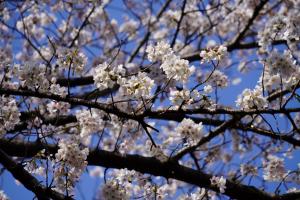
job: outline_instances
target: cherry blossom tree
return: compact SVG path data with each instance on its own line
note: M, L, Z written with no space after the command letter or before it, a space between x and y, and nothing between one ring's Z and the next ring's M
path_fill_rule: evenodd
M22 185L34 194L37 199L79 199L75 188L84 173L101 180L94 199L116 200L137 199L178 199L182 200L229 199L252 200L291 200L300 199L300 166L295 158L300 152L300 64L300 0L95 0L36 0L15 1L3 1L0 5L0 154L1 172L8 172ZM0 199L10 199L1 189ZM247 80L254 80L255 85L247 84ZM236 93L237 84L243 89Z

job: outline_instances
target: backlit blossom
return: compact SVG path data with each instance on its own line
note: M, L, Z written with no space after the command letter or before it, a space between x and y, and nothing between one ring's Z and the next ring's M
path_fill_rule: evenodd
M183 138L186 138L187 142L191 145L195 144L196 143L204 136L203 131L203 126L201 122L198 124L196 124L193 120L184 118L186 119L183 119L180 124L176 127L175 132L179 133Z
M118 65L117 67L110 66L106 63L104 63L97 66L94 71L93 77L96 87L101 90L105 89L112 88L117 84L122 84L123 78L121 77L125 75L125 70L122 65Z
M78 138L75 136L71 136L65 139L61 139L58 144L59 148L55 156L56 162L60 162L59 166L55 169L54 176L54 180L56 184L56 189L59 191L64 192L66 189L72 192L75 184L78 180L83 172L87 164L86 160L89 152L88 148L82 148L80 147ZM67 179L64 177L68 177ZM67 187L66 186L67 183Z
M209 180L211 181L211 185L216 186L218 187L221 193L224 193L226 188L226 179L222 176L220 177L214 176Z
M146 73L140 72L137 76L133 76L128 80L126 82L124 86L125 90L126 91L128 95L132 95L132 96L137 98L142 97L147 97L149 96L154 85L154 81L148 77Z
M279 181L283 179L286 174L284 163L284 159L273 155L269 155L267 158L267 160L263 160L264 173L263 178L264 176L264 180L271 181Z
M0 190L0 200L9 200L8 196L5 194L3 190Z
M87 59L86 55L81 52L77 49L73 49L61 48L58 52L58 57L57 64L60 66L73 71L80 74L84 69L87 63Z
M200 56L202 59L201 61L202 63L215 60L220 60L226 55L227 51L227 47L226 47L222 45L219 45L221 46L211 49L207 50L203 50L200 52Z
M264 97L263 96L262 92L262 88L258 86L256 86L256 87L254 90L246 89L239 95L237 101L236 99L236 104L237 106L246 110L255 109L262 109L267 107L268 105L267 99Z
M192 67L189 67L189 61L187 60L181 59L177 56L175 55L171 55L173 56L169 56L162 64L161 67L166 74L166 76L170 79L172 78L180 82L187 82L188 78L194 73L195 69L192 65Z
M171 48L169 44L163 41L159 42L158 42L156 46L149 45L146 50L146 52L148 56L149 61L154 62L158 61L162 61L166 60L168 56L173 54L173 50Z
M21 115L18 108L17 103L13 98L2 96L0 96L0 137L8 131L13 130L16 124L17 125L20 121L20 115Z

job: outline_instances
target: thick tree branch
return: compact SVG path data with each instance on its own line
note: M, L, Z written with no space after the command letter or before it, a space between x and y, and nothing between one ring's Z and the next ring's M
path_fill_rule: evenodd
M96 108L108 113L114 114L120 117L130 119L137 120L137 121L141 120L141 116L138 116L126 113L121 111L114 107L104 104L90 101L76 98L71 98L67 97L65 98L58 95L36 92L28 90L22 90L8 89L0 88L0 94L12 95L16 95L34 97L49 99L51 99L57 101L66 102L71 104L72 105L78 105L85 106L91 108Z
M227 108L218 108L213 110L205 108L193 109L179 110L181 111L175 110L151 111L146 111L141 115L135 115L126 113L121 111L114 107L102 103L94 102L76 98L62 97L58 95L42 93L40 92L36 92L28 90L21 90L0 88L0 94L25 96L42 98L65 102L69 103L72 105L79 105L99 109L108 113L114 114L120 117L125 118L136 120L138 121L145 117L151 117L158 116L166 114L176 114L177 112L181 112L184 114L208 114L212 115L217 114L241 115L264 114L274 114L287 113L300 112L300 108L292 108L270 109L261 109L243 110Z
M162 176L166 178L171 178L201 187L212 189L218 192L218 188L210 186L210 181L211 175L189 168L185 167L173 162L162 162L154 158L135 155L123 155L102 150L91 150L87 160L88 160L89 165L95 165L110 168L120 169L125 168L138 171L142 173L148 173L157 176ZM227 180L225 194L234 199L249 200L257 199L262 200L295 200L295 197L300 197L299 193L291 194L293 195L272 196L252 186L242 185L229 180ZM0 139L0 147L12 156L25 157L30 157L36 155L36 153L46 148L50 153L54 153L57 151L57 147L53 145L48 145L40 143L28 142L29 143L19 142L10 142L4 139Z
M57 95L40 93L31 91L6 89L0 89L0 94L18 95L25 96L30 96L42 98L47 98L59 101L67 102L73 105L81 105L94 108L97 108L106 112L118 115L120 117L131 119L138 121L140 121L145 118L155 119L172 120L178 121L183 119L189 114L209 114L213 115L218 114L229 114L234 116L241 115L248 115L265 113L268 114L277 114L284 113L299 112L300 108L277 109L253 110L248 111L231 109L227 108L221 108L214 110L207 109L203 108L199 109L175 110L153 111L147 111L141 115L132 115L121 111L113 107L98 103L75 98L64 98ZM268 131L260 129L246 127L243 125L238 123L232 127L234 128L238 128L243 130L247 130L259 133L258 134L270 137L274 139L282 140L292 144L299 147L299 141L289 136L285 136L273 134ZM66 117L58 119L59 118L48 119L44 122L51 124L62 125L65 123L77 122L74 116L71 117ZM219 125L223 122L202 118L198 118L197 120L205 123L211 125ZM26 124L23 123L16 126L15 130L17 131L26 128Z

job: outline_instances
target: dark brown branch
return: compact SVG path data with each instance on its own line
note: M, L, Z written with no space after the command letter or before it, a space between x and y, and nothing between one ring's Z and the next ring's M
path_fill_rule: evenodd
M81 32L83 29L88 23L88 21L90 17L94 11L95 10L95 6L93 6L91 10L86 17L78 30L77 34L75 36L71 42L69 46L69 48L72 48L74 45L76 41L79 37Z
M143 113L145 114L139 115L135 115L126 113L121 111L114 107L104 104L85 100L76 98L65 98L58 95L42 93L28 90L24 90L8 89L0 88L0 94L13 95L25 96L43 98L70 103L72 105L80 105L92 108L96 108L112 114L118 115L120 117L136 120L140 120L145 117L151 117L163 115L168 114L168 115L173 114L180 112L184 114L212 114L210 115L217 114L241 115L264 114L276 114L285 113L300 112L300 108L272 109L254 109L245 111L245 110L232 109L228 108L219 108L212 110L204 108L196 109L189 109L177 111L175 110L153 111L147 111Z
M166 178L171 178L195 185L201 187L211 189L218 192L218 188L210 186L210 181L211 175L189 168L185 167L173 162L162 162L154 158L135 155L122 155L112 152L101 150L91 150L88 159L89 165L95 165L110 168L115 168L120 169L125 168L138 171L142 173L148 173L157 176L162 176ZM291 195L286 194L282 196L272 196L252 186L248 186L240 184L227 180L225 194L234 199L249 200L257 199L262 200L278 200L282 199L287 200L293 200L300 195L299 192ZM22 142L9 142L1 138L0 143L1 148L5 150L9 155L13 156L24 157L33 156L42 149L47 149L50 153L54 153L58 150L56 146L30 142L26 143Z
M240 122L236 121L236 123L232 125L231 129L236 129L244 131L248 131L267 137L277 140L286 142L291 144L295 146L300 146L300 140L295 139L290 135L274 132L257 127L249 126ZM204 125L219 126L225 121L223 120L204 118L194 117L188 116L179 112L175 114L169 114L167 113L163 115L154 116L148 118L152 119L165 120L169 120L173 121L180 122L185 118L190 118L196 123L203 123ZM59 126L77 122L76 116L72 115L66 116L59 116L52 118L47 118L43 119L43 124L50 124L55 126ZM9 131L9 133L13 133L21 131L27 129L27 125L26 121L34 118L39 115L33 113L23 112L21 115L21 119L22 123L18 124L12 131Z
M251 17L248 21L243 29L237 36L234 41L231 45L231 46L235 46L240 43L241 39L242 40L246 33L254 22L254 21L258 16L260 12L263 8L264 6L268 1L266 0L262 0L259 5L255 8Z
M176 42L176 40L178 36L180 29L181 24L183 19L185 15L184 10L185 12L186 0L184 0L183 3L183 5L181 9L181 15L179 21L178 20L177 25L175 33L170 46L172 47L170 48L173 48Z
M145 118L171 120L177 121L184 118L188 114L212 114L210 115L219 114L229 114L234 116L239 115L247 115L264 113L273 114L286 113L295 112L299 112L300 108L278 109L255 110L248 111L228 109L222 108L214 110L205 109L187 110L182 110L178 111L174 110L160 111L148 111L141 115L132 115L121 111L113 107L98 103L75 98L64 98L57 95L40 93L31 91L27 91L7 89L0 89L0 94L18 95L52 99L54 100L67 102L73 105L81 105L94 108L97 108L106 112L109 113L115 114L120 117L128 119L132 119L137 121L141 121ZM260 134L271 137L275 139L281 139L285 141L293 144L297 146L299 145L299 141L294 139L289 136L284 136L272 134L268 134L267 132L261 131L252 128L251 130ZM208 124L217 125L223 122L208 120L210 119L203 119L199 118L198 120L200 120ZM69 119L65 119L66 123L75 122L74 117ZM22 124L18 126L17 125L16 130L20 130L25 127L25 124ZM49 123L55 123L55 119L50 119ZM246 128L242 125L238 126L234 126L237 128ZM63 126L63 120L61 124ZM246 129L249 130L249 128Z
M212 115L219 114L240 115L244 115L265 114L272 114L291 113L300 112L300 107L296 108L276 109L257 109L245 110L226 108L218 108L214 110L209 109L205 108L193 109L179 110L181 111L176 110L172 110L154 111L148 111L143 114L146 117L162 117L166 115L175 115L180 112L180 113L185 114L207 114Z
M89 85L94 83L93 78L92 76L88 76L86 77L70 78L69 80L65 78L58 79L57 82L59 84L62 86L68 86L68 80L69 82L69 86L71 87L78 86Z
M85 106L91 108L96 108L108 113L114 114L122 118L131 119L138 121L142 119L141 116L138 116L131 114L126 113L121 111L114 107L99 103L85 100L76 98L65 98L58 95L41 93L28 90L20 90L8 89L0 88L0 94L12 95L16 95L34 97L49 99L51 99L57 101L66 102L71 104L72 105L78 105Z
M297 85L293 85L290 89L283 90L279 90L274 92L267 97L267 100L270 102L276 100L278 98L282 97L282 96L294 91L295 91L300 88L300 84L295 84Z

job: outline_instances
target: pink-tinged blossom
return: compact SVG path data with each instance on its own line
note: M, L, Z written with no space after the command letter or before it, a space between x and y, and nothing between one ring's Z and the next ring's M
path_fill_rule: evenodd
M208 81L211 85L217 87L224 88L228 86L228 76L224 74L224 73L219 70L215 70L211 73L213 74L209 74L206 76L210 76L210 77Z
M200 95L198 91L194 90L195 91L190 92L190 90L184 89L182 90L171 90L170 92L170 96L169 98L174 105L174 106L179 107L186 104L187 105L191 104L196 101L199 100Z
M125 200L129 199L129 194L126 190L126 188L123 188L121 184L120 186L116 181L112 180L104 184L101 190L101 194L99 199L110 200Z
M61 102L51 101L51 102L47 104L47 111L49 112L49 116L54 117L60 115L67 115L69 113L70 109L70 104L66 102Z

